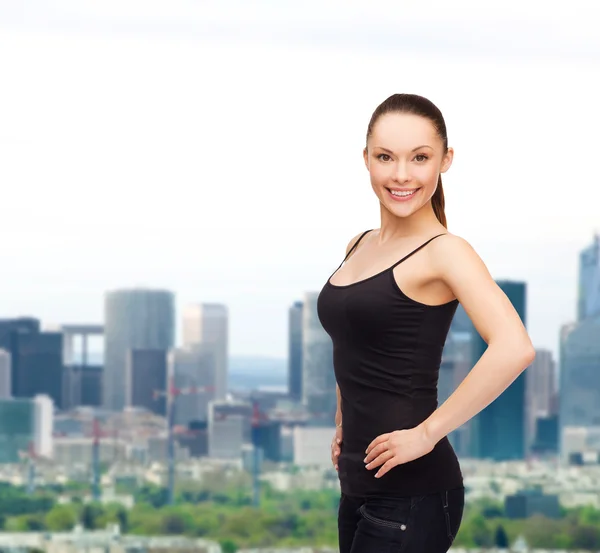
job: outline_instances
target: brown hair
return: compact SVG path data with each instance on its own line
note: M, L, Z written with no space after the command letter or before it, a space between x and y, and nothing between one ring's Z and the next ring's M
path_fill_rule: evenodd
M405 113L417 115L430 120L443 142L445 152L448 147L447 133L444 119L440 110L429 100L421 96L410 94L394 94L388 98L377 107L373 113L367 129L367 142L372 133L373 128L378 119L383 115L389 113ZM447 226L445 211L445 204L441 173L438 177L437 188L431 200L433 209L436 216L440 223L445 227Z

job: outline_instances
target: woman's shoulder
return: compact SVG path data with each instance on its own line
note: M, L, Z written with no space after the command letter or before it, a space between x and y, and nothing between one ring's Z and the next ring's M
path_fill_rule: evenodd
M374 229L367 229L369 230L364 230L359 233L352 238L348 243L346 249L346 256L350 251L356 244L361 238L364 235Z
M448 232L446 232L431 242L429 250L432 261L439 267L455 265L466 265L481 261L479 256L472 245L464 237Z

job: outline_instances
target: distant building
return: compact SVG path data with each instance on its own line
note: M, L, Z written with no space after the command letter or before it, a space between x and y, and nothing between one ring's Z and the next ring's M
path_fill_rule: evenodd
M221 421L226 419L231 416L237 416L241 417L242 433L242 439L244 443L251 443L252 439L252 432L251 428L253 412L253 406L249 403L245 401L235 400L227 400L223 401L215 400L209 403L209 419L208 424L211 437L213 433L211 429L213 424L217 421ZM215 434L216 439L218 439L218 434Z
M51 458L53 454L53 407L52 400L46 396L37 396L33 398L0 399L0 463L18 463L25 454L32 453L37 456Z
M81 464L91 466L93 459L93 447L94 439L91 437L59 437L55 438L54 449L54 461L57 465L70 466ZM99 455L99 459L101 463L112 463L125 460L127 457L127 451L130 445L124 439L111 439L109 440L100 440L98 449Z
M550 518L557 519L561 517L559 498L558 495L546 495L537 490L525 490L513 495L508 495L505 499L505 506L506 516L511 519L523 519L528 518L534 515L541 515Z
M288 392L291 398L298 401L302 400L302 387L303 375L302 371L303 361L303 338L302 334L303 324L303 302L297 301L289 308L288 317Z
M59 326L63 336L63 362L64 366L63 387L63 395L62 410L68 410L83 406L91 406L98 407L102 405L103 371L103 366L97 362L90 362L91 357L89 347L90 338L104 338L104 326L96 324L67 324ZM76 355L76 342L79 347Z
M24 332L14 335L12 356L13 366L16 360L17 370L13 372L13 393L14 397L27 398L32 398L38 395L46 395L50 397L55 405L59 408L63 408L63 388L64 368L62 359L63 351L63 337L61 332L43 332L39 333Z
M217 303L202 303L190 305L185 309L183 317L183 347L187 349L201 344L205 349L211 348L214 356L214 397L218 400L225 399L228 387L228 360L229 338L229 320L228 309L226 305Z
M593 243L580 253L579 268L578 307L577 311L578 315L578 321L582 321L590 317L600 316L600 235L596 234L593 239Z
M11 356L9 352L0 348L0 399L7 399L12 397L11 384Z
M209 452L209 440L208 425L206 421L199 421L190 425L190 426L187 430L179 432L175 435L175 439L182 448L186 448L188 450L191 457L196 458L208 456Z
M242 445L249 442L244 439L245 428L247 425L246 417L242 414L234 411L227 412L216 410L211 401L211 406L209 410L208 433L208 449L210 457L220 459L241 459L242 455Z
M186 426L198 421L208 421L208 415L209 403L215 399L216 370L216 352L212 344L205 344L199 343L173 349L169 355L174 384L176 388L194 393L183 393L175 398L174 415L175 424Z
M463 308L459 304L444 346L438 379L438 405L442 405L456 389L471 369L473 362L472 351L475 331L467 317ZM469 455L469 420L465 424L450 433L448 437L458 456Z
M535 440L537 420L540 418L547 418L552 415L553 403L557 391L556 376L556 368L551 351L542 349L536 351L536 357L531 366L525 372L526 388L527 422L527 441L530 448Z
M459 304L454 316L444 345L438 380L438 405L442 405L458 387L470 371L474 363L473 349L476 336L478 336L474 327L463 306ZM471 441L470 432L472 422L468 421L449 434L448 438L458 456L471 456Z
M175 330L175 295L167 290L132 289L107 292L105 299L105 324L104 328L105 338L103 398L105 408L116 411L122 410L126 404L126 367L128 351L149 349L168 350L174 346Z
M29 317L22 317L11 319L0 319L0 348L5 350L11 355L11 396L16 397L20 396L17 390L17 375L19 371L19 358L17 348L17 339L20 334L36 334L40 333L40 320Z
M293 431L293 445L294 465L304 467L318 467L324 469L329 468L334 469L331 462L330 451L331 441L335 431L335 427L308 427L296 426Z
M564 432L570 427L600 427L600 380L599 376L600 368L600 314L586 319L576 324L563 328L561 339L561 354L559 419L560 425L559 439L562 445ZM561 455L563 449L561 444Z
M329 426L334 423L337 406L336 381L333 366L333 344L331 338L321 325L317 312L318 292L306 292L304 298L302 316L302 338L303 342L302 359L302 373L303 377L302 390L302 401L310 413L311 421L314 425Z
M537 417L534 435L534 440L532 446L532 452L540 454L554 454L558 452L559 440L559 433L558 414L541 417Z
M80 406L95 407L99 407L103 405L102 397L103 387L103 366L99 365L82 365L78 364L65 367L65 395L68 399L67 409L72 409Z
M600 451L600 426L565 426L562 430L560 449L560 455L561 461L565 464L597 464ZM576 462L578 458L582 462Z
M141 350L128 350L126 368L127 406L142 407L160 416L166 416L167 366L167 351L159 349L145 349Z
M253 442L262 450L264 459L275 462L282 462L282 442L281 423L277 421L262 421L251 429L254 435Z
M471 419L470 446L472 456L476 458L489 459L499 461L524 459L526 450L526 389L525 384L526 368L500 396L478 414ZM500 280L496 282L511 302L524 325L526 325L526 310L527 288L526 283L522 282ZM477 334L474 341L473 352L474 365L484 353L487 348L485 341Z

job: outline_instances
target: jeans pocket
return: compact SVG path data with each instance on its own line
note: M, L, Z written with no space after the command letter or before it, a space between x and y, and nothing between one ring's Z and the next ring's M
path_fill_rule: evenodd
M461 524L464 506L464 487L454 489L441 492L442 505L445 519L448 538L451 544L452 544L457 534Z
M411 498L400 498L396 499L378 498L369 498L360 506L359 511L362 517L367 520L376 525L384 527L398 529L402 531L406 530L408 525L411 508Z

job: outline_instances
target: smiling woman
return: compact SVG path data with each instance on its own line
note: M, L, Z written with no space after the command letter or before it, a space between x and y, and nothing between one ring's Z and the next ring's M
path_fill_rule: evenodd
M380 204L381 228L362 232L349 242L343 262L326 282L316 302L320 321L333 342L338 405L331 455L340 480L342 494L338 517L340 553L373 553L387 551L442 553L449 549L460 526L464 504L464 489L460 465L447 435L492 402L533 360L533 346L515 309L491 277L483 262L466 241L447 231L441 175L451 167L454 153L448 144L444 118L436 106L421 96L397 93L386 100L375 111L369 124L363 156L373 190ZM489 347L462 384L440 408L437 404L437 383L444 344L459 301Z

